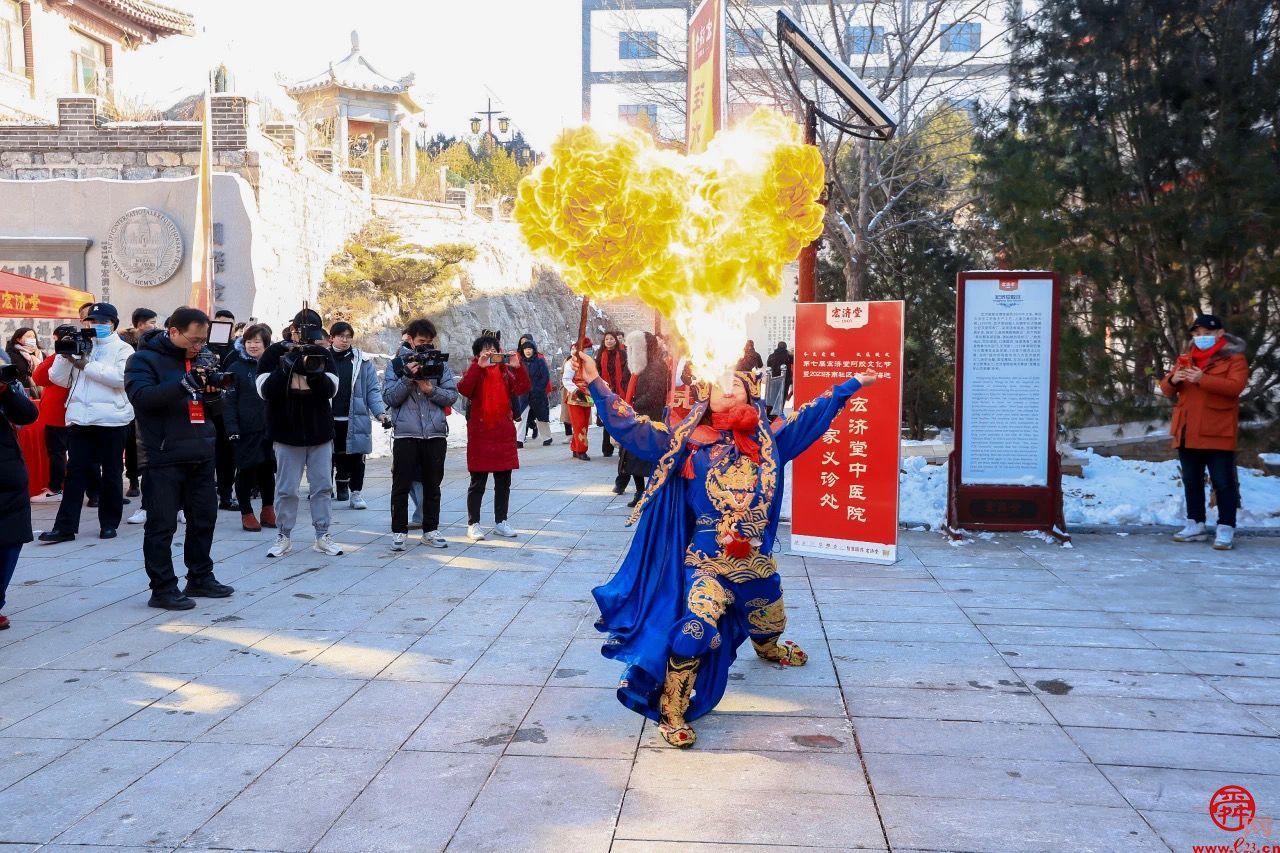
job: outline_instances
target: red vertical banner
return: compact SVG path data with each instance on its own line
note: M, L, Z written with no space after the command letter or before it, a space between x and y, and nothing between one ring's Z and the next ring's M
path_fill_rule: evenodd
M878 381L852 398L821 438L792 463L791 554L887 564L896 562L900 457L904 304L900 301L805 303L797 304L795 397L797 408L856 373L878 373Z
M687 113L687 153L695 154L704 152L717 131L723 127L725 112L725 0L703 0L691 17L688 30Z

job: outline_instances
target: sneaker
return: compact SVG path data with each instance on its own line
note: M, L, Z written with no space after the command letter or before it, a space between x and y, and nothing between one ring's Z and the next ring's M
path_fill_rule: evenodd
M355 510L367 510L368 508L367 502L363 499L360 491L353 491L350 492L350 507Z
M62 495L60 491L56 492L46 488L42 493L31 498L31 503L45 503L60 502Z
M1212 547L1216 550L1233 550L1233 545L1234 527L1221 524L1217 524L1216 533Z
M194 600L174 588L163 592L153 592L148 602L148 607L171 610L191 610L197 606Z
M402 551L406 550L406 544L407 534L403 533L392 533L391 550L394 551Z
M345 554L342 548L332 537L327 533L317 537L313 544L313 550L329 556L339 556Z
M143 508L141 508L134 512L127 520L127 524L145 524L147 519L147 511Z
M283 556L291 551L291 541L288 535L281 533L277 535L275 544L268 550L267 556L273 558Z
M241 512L239 503L232 498L222 498L219 503L219 510L226 511Z
M423 544L430 547L443 549L448 547L448 542L438 530L423 533L422 540Z
M1173 541L1178 542L1191 542L1206 541L1208 537L1208 533L1203 522L1188 519L1186 526L1173 535Z
M493 530L494 534L507 538L515 538L518 534L505 520L496 524Z
M467 531L467 537L474 541L481 541L487 538L485 534L478 524L469 524Z
M235 590L232 586L220 583L211 573L209 576L193 581L188 577L183 593L189 597L198 597L221 598L229 597Z

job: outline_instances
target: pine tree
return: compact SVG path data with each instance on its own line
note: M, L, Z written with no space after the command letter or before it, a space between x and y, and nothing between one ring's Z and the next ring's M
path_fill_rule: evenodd
M1244 339L1255 375L1245 399L1256 410L1273 406L1280 373L1280 12L1271 0L1062 0L1045 5L1020 34L1014 76L1021 96L1013 100L1007 126L988 136L983 145L978 180L985 193L985 219L1000 253L1015 267L1051 267L1064 275L1066 298L1060 384L1068 400L1070 420L1159 414L1154 384L1187 344L1187 322L1199 311L1213 311Z

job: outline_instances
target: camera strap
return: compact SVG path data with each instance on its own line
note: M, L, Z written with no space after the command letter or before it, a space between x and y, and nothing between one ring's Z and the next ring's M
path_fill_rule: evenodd
M194 393L188 401L188 410L190 423L195 424L203 424L206 422L204 404ZM192 364L189 358L185 363L187 372L190 373L192 369Z

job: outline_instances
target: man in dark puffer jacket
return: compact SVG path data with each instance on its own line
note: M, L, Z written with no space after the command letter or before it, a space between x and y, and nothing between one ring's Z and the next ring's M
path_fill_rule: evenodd
M212 415L221 408L221 390L207 382L206 371L217 371L218 358L206 348L210 320L203 311L183 306L166 321L164 329L145 334L138 352L129 359L125 373L126 391L135 411L139 443L146 471L145 507L147 511L143 551L152 593L149 606L182 611L196 607L190 596L227 597L234 589L215 580L210 553L217 514L215 459L216 433ZM180 508L188 520L183 553L188 575L185 591L179 591L170 550Z

